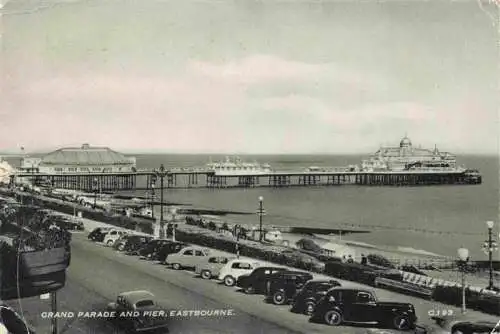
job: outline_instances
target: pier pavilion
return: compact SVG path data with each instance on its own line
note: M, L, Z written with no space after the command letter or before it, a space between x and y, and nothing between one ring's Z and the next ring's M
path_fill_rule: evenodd
M135 186L135 181L136 161L135 157L128 157L107 147L94 147L84 143L81 147L74 147L62 148L47 154L41 157L24 157L21 162L21 166L20 170L24 175L23 180L33 184L41 185L45 184L55 188L75 189L87 191L100 191L126 189L133 189Z

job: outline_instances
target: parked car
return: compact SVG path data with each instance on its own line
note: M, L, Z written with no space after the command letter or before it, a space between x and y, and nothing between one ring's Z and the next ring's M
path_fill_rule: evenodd
M324 297L329 290L335 287L340 287L341 285L338 281L334 280L311 280L306 283L302 289L298 291L296 295L293 299L293 305L291 311L297 313L302 313L310 315L314 312L316 305L322 297Z
M148 291L139 290L120 293L115 302L108 304L107 309L108 312L114 312L115 317L108 319L115 323L118 326L128 331L135 332L133 333L157 330L163 330L164 334L168 332L168 327L167 317L152 317L145 314L148 311L159 311L154 299L154 295ZM133 312L134 316L119 316L123 312Z
M164 262L165 264L173 266L171 268L178 270L184 268L194 268L205 260L204 258L207 258L209 254L208 250L198 247L194 247L190 246L182 249L175 253L168 254Z
M195 273L200 276L204 279L210 279L214 277L218 277L221 269L223 267L231 260L235 258L233 257L215 256L211 256L206 259L202 259L207 261L199 264L195 267Z
M135 235L125 235L121 237L121 238L117 240L113 246L113 248L114 248L120 251L132 251L137 250L149 242L152 238L151 236Z
M90 240L98 242L102 242L107 234L112 228L108 227L100 227L96 228L89 233L88 238Z
M59 215L49 215L45 223L46 224L54 224L60 228L62 229L69 230L83 231L84 230L84 226L83 222L76 220L76 218Z
M182 242L172 242L164 245L159 249L156 255L153 259L155 260L159 260L161 263L165 264L166 259L169 254L173 254L178 252L182 249L190 245L187 244Z
M307 281L312 280L313 277L310 273L297 271L282 271L273 275L267 283L266 300L271 302L276 305L283 305L291 302L299 290L305 285Z
M278 267L258 267L248 274L242 275L237 279L236 286L240 287L248 294L254 294L252 293L261 294L266 294L267 282L272 275L278 272L287 270L286 268Z
M104 238L103 243L106 245L111 247L117 240L128 233L127 231L116 229L111 229L106 235Z
M415 328L417 318L413 304L408 303L388 302L378 301L373 291L361 289L349 288L333 288L319 301L311 317L311 321L320 321L332 326L337 326L346 323L356 323L377 324L386 327L394 328L398 330L407 330Z
M132 255L139 255L146 258L154 258L163 245L165 245L173 242L173 241L165 239L154 239L144 245L138 250L127 253L127 254Z
M466 314L465 315L451 316L435 316L430 318L435 321L435 324L424 326L417 326L415 332L417 334L443 334L447 333L458 334L484 334L499 333L500 328L500 324L492 321L482 321Z
M234 259L230 261L223 267L220 270L218 278L219 280L223 281L226 286L234 286L236 283L238 278L242 275L251 273L254 269L260 266L259 262L252 259Z

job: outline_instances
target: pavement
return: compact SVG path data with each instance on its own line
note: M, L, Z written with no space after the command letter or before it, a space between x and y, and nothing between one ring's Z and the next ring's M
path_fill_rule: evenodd
M75 232L72 241L72 260L67 272L66 286L58 291L58 311L66 311L79 312L104 310L106 304L114 300L119 293L130 290L149 290L155 295L160 306L166 310L183 310L232 309L235 315L223 317L194 317L174 318L170 320L170 333L186 334L191 333L252 333L334 333L345 334L366 332L365 328L342 326L333 328L322 324L309 323L307 316L291 313L289 305L281 307L265 303L261 295L247 295L234 288L227 287L214 280L203 280L187 270L174 270L162 265L139 259L135 256L129 256L88 240L85 232ZM351 282L339 280L345 286L369 288L375 291L380 300L386 300L411 303L415 306L420 324L432 324L427 312L449 310L456 314L460 312L458 308L380 289L375 289ZM42 317L42 312L50 312L50 300L41 300L37 297L8 302L17 310L24 315L27 321L40 333L50 333L50 320ZM63 318L58 319L59 333L123 333L101 318ZM483 314L476 311L469 311L469 316L483 320L498 321L498 317ZM106 224L82 218L87 231ZM313 275L318 278L327 276Z

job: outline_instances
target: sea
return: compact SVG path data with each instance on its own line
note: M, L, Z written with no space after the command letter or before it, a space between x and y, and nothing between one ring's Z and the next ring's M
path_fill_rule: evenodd
M486 221L495 220L494 235L497 240L500 236L499 209L499 159L495 156L468 155L457 158L457 164L480 170L484 181L479 185L447 185L407 187L361 186L352 185L279 188L268 187L216 189L166 189L164 195L164 201L184 204L199 208L248 213L244 214L230 214L222 218L228 221L249 224L258 224L257 208L259 195L263 197L263 204L265 211L264 226L301 226L331 228L354 228L371 231L367 233L344 235L344 239L416 252L423 251L451 257L457 256L457 248L464 247L469 249L472 260L485 260L486 256L482 248L488 233ZM329 167L359 164L364 157L356 155L240 155L243 161L268 163L276 170L300 170L309 166ZM162 163L166 168L203 166L209 161L224 160L224 156L194 155L143 154L136 155L138 168L158 168ZM495 253L493 259L500 258L500 253Z

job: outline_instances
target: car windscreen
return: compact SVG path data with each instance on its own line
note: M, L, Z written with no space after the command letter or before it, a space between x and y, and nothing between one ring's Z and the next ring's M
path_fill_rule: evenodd
M149 306L153 306L154 304L155 303L151 300L141 300L143 301L139 301L136 303L136 307L139 308Z

